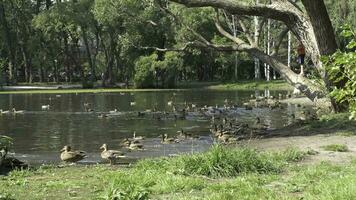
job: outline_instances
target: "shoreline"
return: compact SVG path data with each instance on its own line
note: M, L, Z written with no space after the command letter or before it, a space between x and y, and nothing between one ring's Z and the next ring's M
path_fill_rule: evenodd
M80 85L76 84L60 84L54 85L50 84L46 85L32 85L8 86L4 86L5 90L0 90L0 94L52 94L56 93L60 94L71 93L98 93L121 92L154 92L169 91L176 92L190 90L216 90L220 91L239 90L263 90L268 89L272 91L284 91L282 90L290 91L294 89L284 81L278 80L274 81L267 82L265 81L244 81L233 83L204 82L183 82L178 84L177 88L165 88L159 89L155 88L139 89L131 88L127 89L123 88L104 88L82 89Z
M45 165L28 170L12 171L8 176L0 176L0 197L14 199L21 199L25 198L34 199L66 199L70 198L83 199L111 199L116 195L124 195L123 198L136 199L140 196L144 199L233 199L237 196L248 196L252 199L280 198L295 199L305 198L310 199L319 199L325 197L330 197L330 189L334 198L347 195L356 197L356 190L347 190L343 188L353 188L356 182L356 131L356 124L347 120L347 116L343 113L343 117L339 115L329 115L318 121L313 121L270 132L272 137L242 141L245 145L212 146L207 152L195 154L186 154L171 158L164 157L147 159L143 159L132 165L119 165L109 166L105 164L83 165ZM346 145L347 152L341 152L325 149L325 146L336 145ZM285 135L279 137L275 132Z

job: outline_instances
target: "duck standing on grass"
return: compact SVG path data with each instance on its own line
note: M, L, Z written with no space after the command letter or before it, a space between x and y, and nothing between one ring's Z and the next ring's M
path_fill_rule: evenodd
M124 154L120 151L114 150L108 150L108 145L106 144L104 144L99 148L103 150L101 154L101 157L106 160L109 160L110 164L111 165L115 164L116 161L120 158L125 158Z
M78 150L74 151L70 149L72 148L69 146L64 146L62 150L60 151L62 152L60 156L61 160L65 162L72 163L78 162L86 157L86 153L83 151Z

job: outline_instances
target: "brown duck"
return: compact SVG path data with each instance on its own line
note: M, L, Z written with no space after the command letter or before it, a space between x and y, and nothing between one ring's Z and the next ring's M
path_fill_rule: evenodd
M74 163L79 161L85 158L86 157L86 153L83 151L78 151L80 150L73 151L70 146L64 146L62 150L60 151L62 152L60 156L61 160L65 162Z
M118 158L123 158L125 157L123 153L121 151L113 150L108 150L108 145L106 144L104 144L99 148L103 150L101 154L101 157L106 160L109 160L110 164L110 165L115 164L116 160L120 159Z

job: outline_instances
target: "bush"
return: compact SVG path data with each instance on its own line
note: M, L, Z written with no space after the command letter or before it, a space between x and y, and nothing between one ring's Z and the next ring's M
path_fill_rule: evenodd
M348 52L343 52L339 50L331 56L326 58L323 58L323 62L326 64L326 68L331 78L334 82L338 82L346 80L344 87L340 88L334 88L331 94L331 96L335 98L339 103L347 103L349 106L349 110L351 114L350 119L356 119L356 58L356 51L355 53L356 45L356 32L350 26L346 25L343 28L342 36L351 41L349 43L347 46Z
M13 142L12 138L8 137L9 136L0 135L0 150L2 149L6 149L4 148L8 149L12 146Z
M154 85L154 67L157 57L157 55L155 54L150 55L152 56L141 56L135 63L135 68L134 83L136 88L146 88L153 87Z
M161 80L161 87L166 87L171 88L175 87L176 83L176 76L178 71L183 65L183 60L178 53L173 52L169 52L165 54L165 59L161 61L157 60L157 54L153 54L150 56L143 56L138 59L135 64L135 71L134 82L136 88L149 88L154 87L155 81Z

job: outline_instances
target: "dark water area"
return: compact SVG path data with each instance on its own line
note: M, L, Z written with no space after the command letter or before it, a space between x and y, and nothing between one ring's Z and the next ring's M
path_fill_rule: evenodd
M209 132L211 122L210 117L197 112L188 112L185 120L172 117L172 107L167 103L172 100L178 109L183 107L185 102L189 104L196 104L198 108L205 105L223 107L225 99L238 107L229 111L227 115L231 118L235 118L243 122L253 122L257 116L272 129L281 127L290 122L290 115L295 112L297 108L291 105L284 109L271 110L267 108L258 108L251 110L245 110L242 105L244 101L248 101L251 95L255 95L256 91L224 91L202 90L173 91L122 93L63 94L16 94L0 95L0 109L7 110L14 108L18 110L24 110L24 114L1 114L0 119L0 134L11 136L14 140L12 151L16 152L15 156L21 159L35 164L46 163L59 163L59 150L65 145L70 145L74 148L86 151L89 156L82 162L87 163L95 163L101 161L99 148L103 143L107 143L111 149L120 149L120 142L123 138L132 137L134 130L138 136L145 136L144 145L146 150L137 152L126 152L129 158L137 158L165 156L187 152L200 152L209 148L214 141ZM166 133L173 138L180 129L202 137L200 139L188 140L174 144L161 144L159 136ZM161 112L166 111L168 114L158 118L147 110L155 109ZM282 91L271 91L271 95L286 94ZM85 103L90 103L87 107L94 111L86 113ZM50 110L43 110L42 105L50 105ZM148 113L144 116L138 116L137 111ZM97 117L103 113L108 115L104 118ZM118 112L110 113L115 108ZM137 105L130 105L133 101Z

